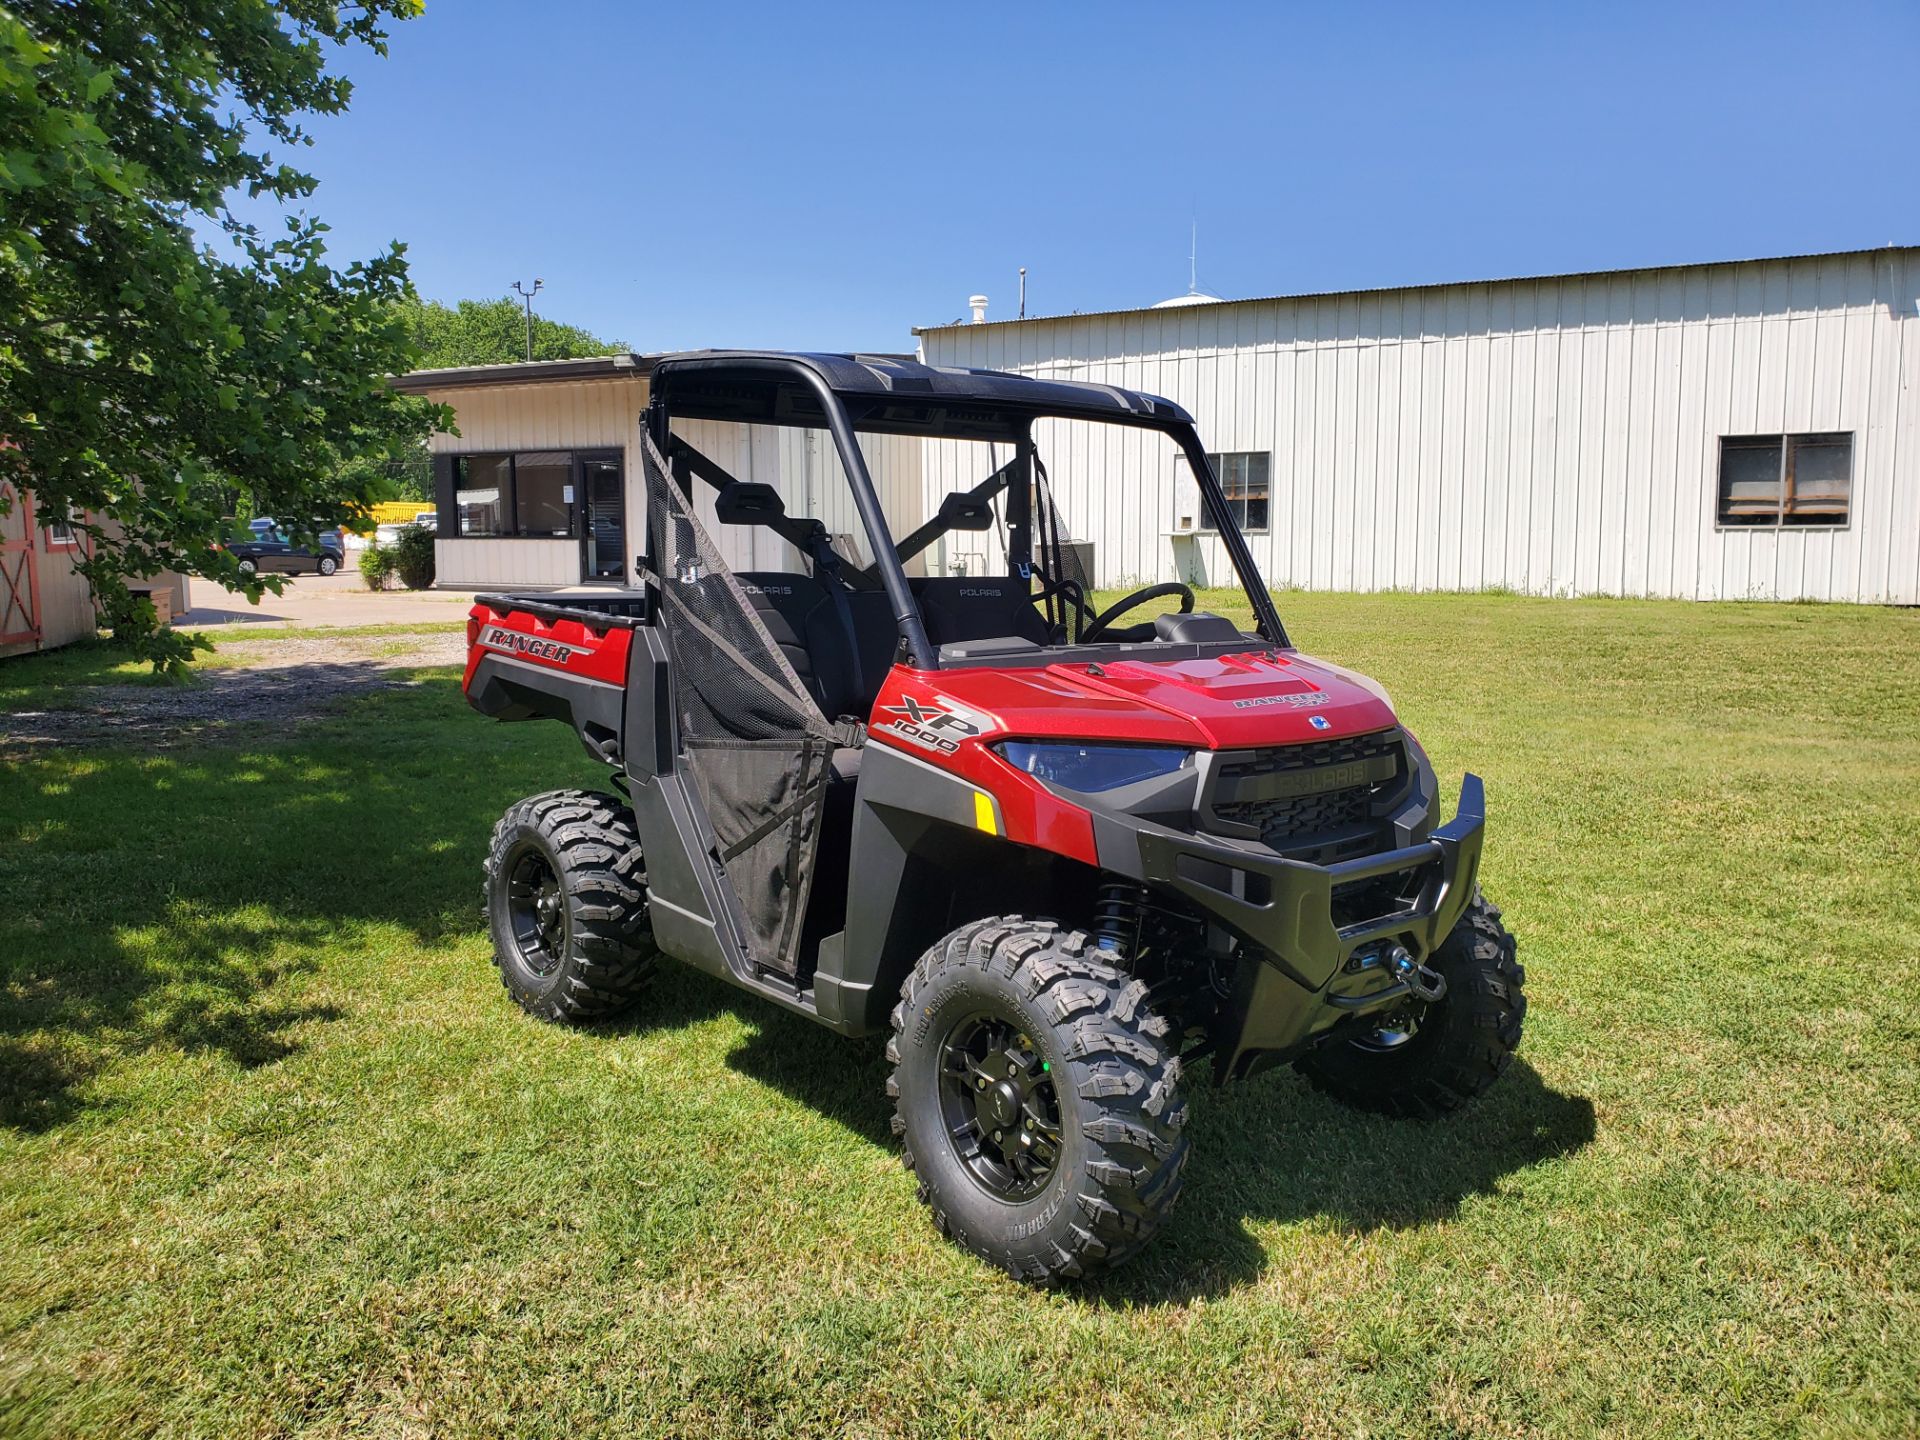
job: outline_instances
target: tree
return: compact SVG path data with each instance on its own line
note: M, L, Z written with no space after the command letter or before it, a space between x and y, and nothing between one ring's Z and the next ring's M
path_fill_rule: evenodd
M504 298L490 301L462 300L454 308L428 301L410 300L404 306L423 367L434 368L523 361L526 357L525 313L519 300ZM534 315L533 354L536 360L579 358L622 352L628 348L623 341L601 339L582 329Z
M179 665L191 651L183 638L159 633L128 597L126 578L169 568L211 577L257 597L278 579L240 576L230 556L214 549L228 496L303 533L371 499L377 467L344 462L413 450L446 412L391 390L386 377L413 367L416 351L403 246L336 269L325 257L325 224L298 208L316 182L271 151L308 145L301 119L345 110L352 87L326 65L345 46L385 54L386 22L416 16L422 0L247 0L0 0L0 437L0 479L34 494L42 513L71 513L93 538L83 567L107 616L161 666ZM277 227L245 219L234 207L243 197L281 211Z

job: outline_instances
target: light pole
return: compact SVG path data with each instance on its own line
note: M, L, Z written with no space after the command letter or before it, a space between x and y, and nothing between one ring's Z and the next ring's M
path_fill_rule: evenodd
M526 359L530 362L533 358L533 330L531 308L532 298L543 288L544 280L536 278L531 289L525 289L517 279L513 284L513 289L522 296L526 313Z

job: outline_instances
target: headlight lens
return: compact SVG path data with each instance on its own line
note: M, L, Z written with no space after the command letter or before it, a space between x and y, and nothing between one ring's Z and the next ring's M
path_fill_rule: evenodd
M1009 741L997 747L1000 754L1018 769L1056 786L1085 793L1098 793L1172 773L1188 763L1192 751L1176 747L1063 743L1037 743Z

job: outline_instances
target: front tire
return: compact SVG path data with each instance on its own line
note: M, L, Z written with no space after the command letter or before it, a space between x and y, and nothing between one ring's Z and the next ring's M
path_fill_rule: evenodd
M1483 1093L1503 1074L1520 1042L1526 1008L1523 967L1518 963L1515 940L1500 921L1500 911L1477 892L1460 921L1427 963L1446 979L1446 994L1420 1012L1390 1019L1365 1036L1333 1039L1297 1062L1297 1067L1318 1090L1353 1108L1392 1116L1430 1119L1457 1110Z
M1154 1236L1179 1196L1187 1153L1179 1061L1169 1023L1146 1005L1146 986L1107 962L1080 931L1066 931L1053 921L1008 917L964 925L923 955L904 985L886 1055L894 1067L888 1085L904 1160L942 1233L1019 1279L1046 1284L1087 1276L1122 1262Z
M510 808L495 827L485 867L484 897L499 971L507 991L529 1013L554 1022L579 1023L602 1018L630 1006L651 977L657 956L646 908L641 852L632 812L612 795L565 789L531 797Z

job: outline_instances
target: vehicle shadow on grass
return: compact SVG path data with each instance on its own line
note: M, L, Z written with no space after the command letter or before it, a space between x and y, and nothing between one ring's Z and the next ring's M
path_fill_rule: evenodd
M1132 1308L1172 1304L1223 1294L1257 1278L1272 1259L1248 1224L1318 1221L1357 1231L1411 1228L1450 1218L1472 1197L1494 1194L1518 1172L1586 1147L1597 1131L1592 1101L1554 1090L1525 1059L1518 1058L1485 1096L1454 1116L1433 1122L1392 1120L1347 1110L1313 1090L1292 1070L1276 1071L1230 1089L1212 1090L1201 1080L1187 1087L1191 1110L1185 1132L1192 1145L1180 1205L1153 1244L1122 1268L1073 1291L1091 1303ZM884 1084L889 1069L878 1041L830 1041L803 1019L772 1011L755 1014L756 1032L728 1058L734 1069L794 1097L881 1147L894 1148ZM716 1009L730 1004L726 988L700 976L699 997L711 988Z
M428 949L478 926L478 857L505 801L541 787L539 777L576 768L563 746L505 745L491 727L441 724L463 708L456 685L358 694L359 687L402 685L414 672L356 665L327 667L332 694L350 713L334 726L279 726L250 720L216 742L173 751L122 742L15 752L0 767L0 1129L42 1134L110 1104L96 1083L119 1062L158 1050L215 1055L245 1071L294 1055L314 1027L345 1017L341 1005L306 999L302 987L344 937L368 925L393 929L389 944ZM379 741L358 724L360 704L378 705Z

